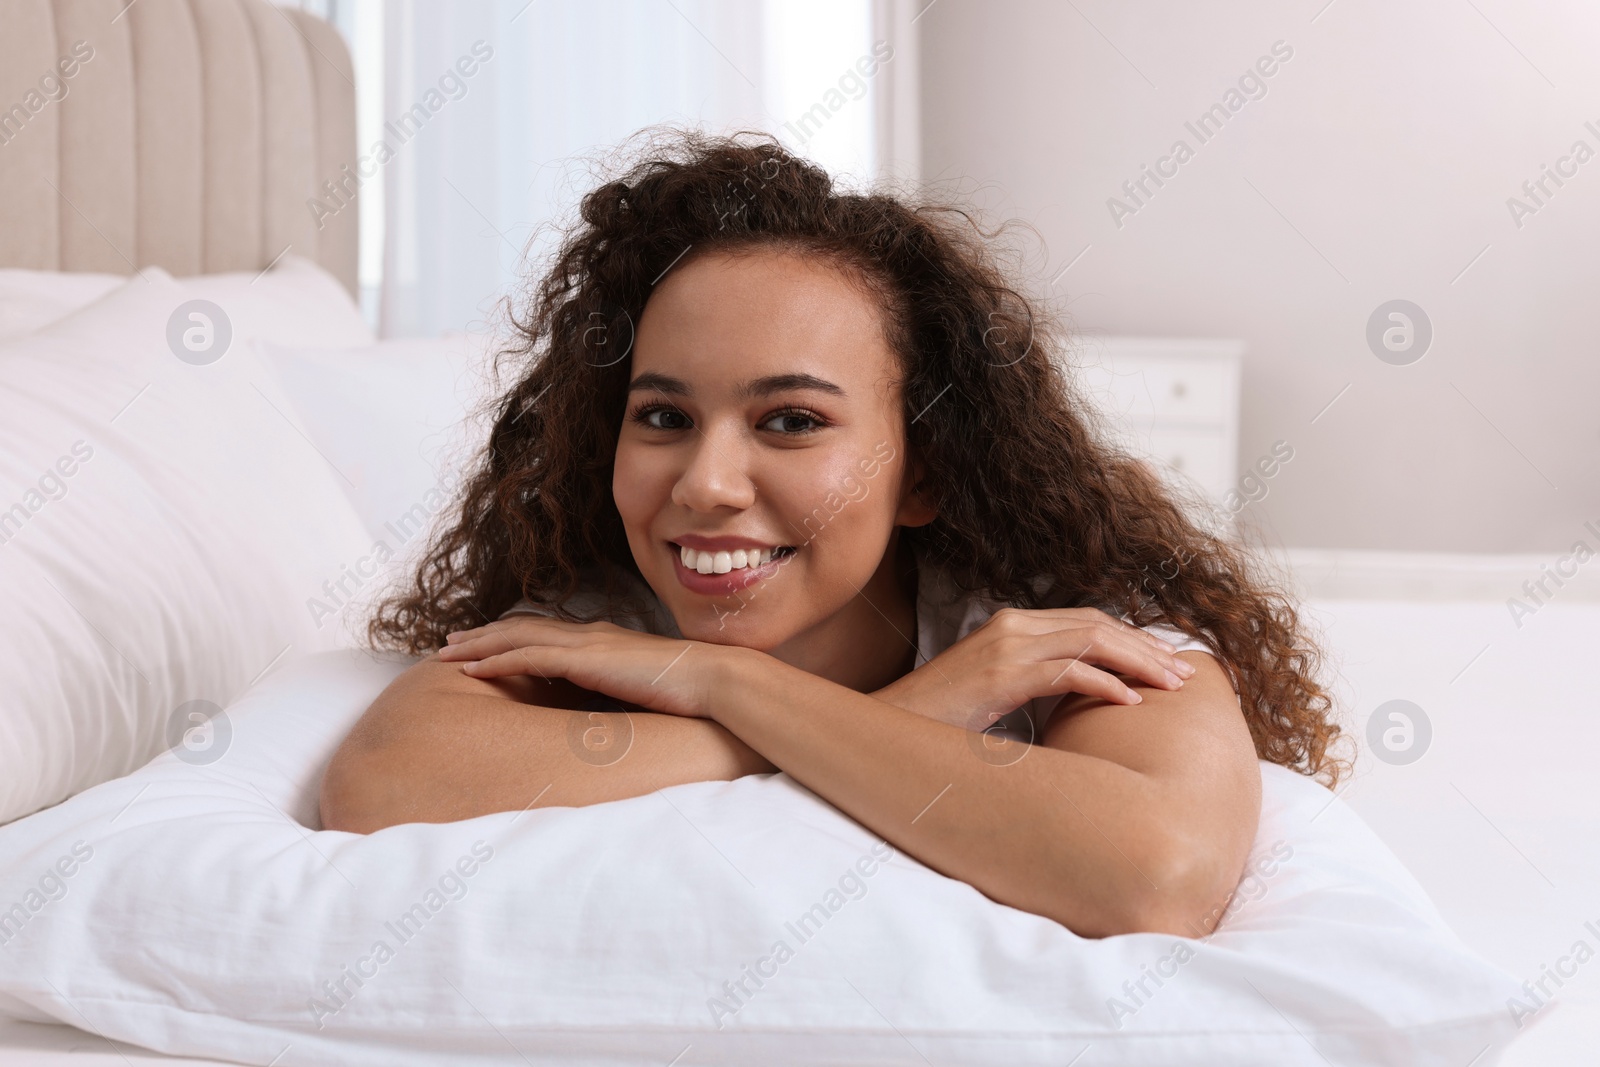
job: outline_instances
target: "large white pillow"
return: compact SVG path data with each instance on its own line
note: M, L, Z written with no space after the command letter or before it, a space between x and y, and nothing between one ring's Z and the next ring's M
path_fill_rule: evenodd
M41 271L8 268L0 270L0 340L27 333L53 322L90 303L128 280L123 276L102 273Z
M378 601L408 579L439 526L450 520L462 477L488 439L490 412L479 406L495 394L487 374L492 340L485 334L460 334L432 339L387 340L355 348L295 348L259 342L257 350L289 398L298 426L341 473L340 483L368 528L371 548L343 571L341 586L320 600L317 625L357 631Z
M415 541L420 531L428 527L455 489L466 466L485 445L490 427L487 418L479 418L479 405L495 396L488 374L493 342L486 334L454 334L439 338L386 340L360 347L296 347L262 341L256 348L293 404L302 430L347 478L341 481L374 538L385 541L396 552Z
M352 643L339 628L319 628L308 604L371 544L329 466L284 414L288 405L248 345L232 346L209 364L180 359L169 342L174 312L194 298L191 291L154 268L121 284L96 302L32 334L0 343L0 583L6 603L0 634L0 822L23 815L142 765L193 727L203 733L209 710L225 705L282 658Z
M377 339L350 295L334 277L316 263L298 255L287 255L266 272L233 272L187 277L179 280L195 297L217 303L232 320L235 341L241 342L264 340L284 345L350 347L370 345Z
M1490 1067L1517 1029L1505 1006L1521 984L1472 953L1451 933L1410 875L1343 801L1308 779L1263 763L1263 815L1249 867L1216 934L1204 940L1145 934L1083 940L1052 921L1000 904L900 853L784 774L676 786L641 797L581 808L538 808L449 823L398 825L367 836L317 831L317 786L330 755L366 706L412 661L343 650L306 658L277 671L226 711L227 750L206 767L167 752L139 771L0 831L0 1010L31 1021L61 1021L165 1052L262 1063L291 1046L284 1063L392 1067L441 1063L605 1065L683 1062L702 1064L828 1063L1089 1065ZM530 803L545 783L527 782Z
M336 279L317 264L297 255L286 255L269 270L219 273L181 279L191 298L207 300L221 308L227 319L234 344L262 339L285 345L350 347L373 344L375 337L356 305ZM129 281L128 276L85 272L58 272L0 269L0 340L44 327ZM145 268L149 272L165 274L158 268Z

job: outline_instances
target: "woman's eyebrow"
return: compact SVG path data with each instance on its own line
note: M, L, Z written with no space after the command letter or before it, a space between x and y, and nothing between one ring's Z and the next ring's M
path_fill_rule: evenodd
M811 390L823 392L845 399L848 394L838 385L807 373L790 373L760 377L743 383L736 391L738 399L751 399L765 397L775 393L798 390ZM693 388L684 380L658 372L647 372L630 381L629 394L638 391L656 391L675 396L689 397L693 395Z

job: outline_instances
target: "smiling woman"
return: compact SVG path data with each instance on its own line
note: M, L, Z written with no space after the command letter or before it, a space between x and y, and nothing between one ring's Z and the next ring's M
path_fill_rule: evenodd
M784 662L858 690L879 689L913 669L914 595L897 574L897 528L925 526L936 515L903 462L903 402L877 299L832 258L753 246L713 248L686 256L654 289L639 320L629 392L633 404L620 428L613 467L612 495L640 573L687 638L763 650ZM895 459L879 491L830 516L823 536L809 536L808 527L833 490L853 480L885 448ZM733 552L785 553L760 566L733 571Z
M324 826L351 830L636 796L665 785L782 770L924 864L1088 936L1139 930L1204 933L1237 883L1260 813L1258 757L1335 782L1344 765L1328 753L1339 732L1292 602L1263 580L1242 548L1208 533L1145 467L1104 441L1053 355L1060 343L1045 309L1020 296L963 210L837 190L827 174L758 134L720 138L674 133L621 176L584 197L580 221L532 293L489 445L410 587L379 606L369 628L374 645L426 655L377 699L336 755L323 785ZM599 694L625 713L589 710Z

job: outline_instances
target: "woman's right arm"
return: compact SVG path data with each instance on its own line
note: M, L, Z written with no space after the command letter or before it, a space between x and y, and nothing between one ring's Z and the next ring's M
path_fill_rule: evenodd
M752 773L771 773L778 769L713 720L630 710L632 740L620 757L593 755L569 737L577 707L594 694L563 679L532 678L477 679L462 673L459 662L442 662L434 653L406 670L378 696L336 751L321 783L320 806L323 829L366 833L404 822L445 822L537 806L581 806L642 795L666 786L698 781L730 780ZM618 715L608 718L628 730Z

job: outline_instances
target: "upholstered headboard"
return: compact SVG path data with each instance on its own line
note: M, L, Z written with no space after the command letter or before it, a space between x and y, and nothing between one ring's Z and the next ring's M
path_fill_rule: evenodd
M323 265L355 295L357 287L356 114L351 57L338 32L324 20L260 0L0 0L0 267L125 273L157 264L177 276L264 268L289 250Z

